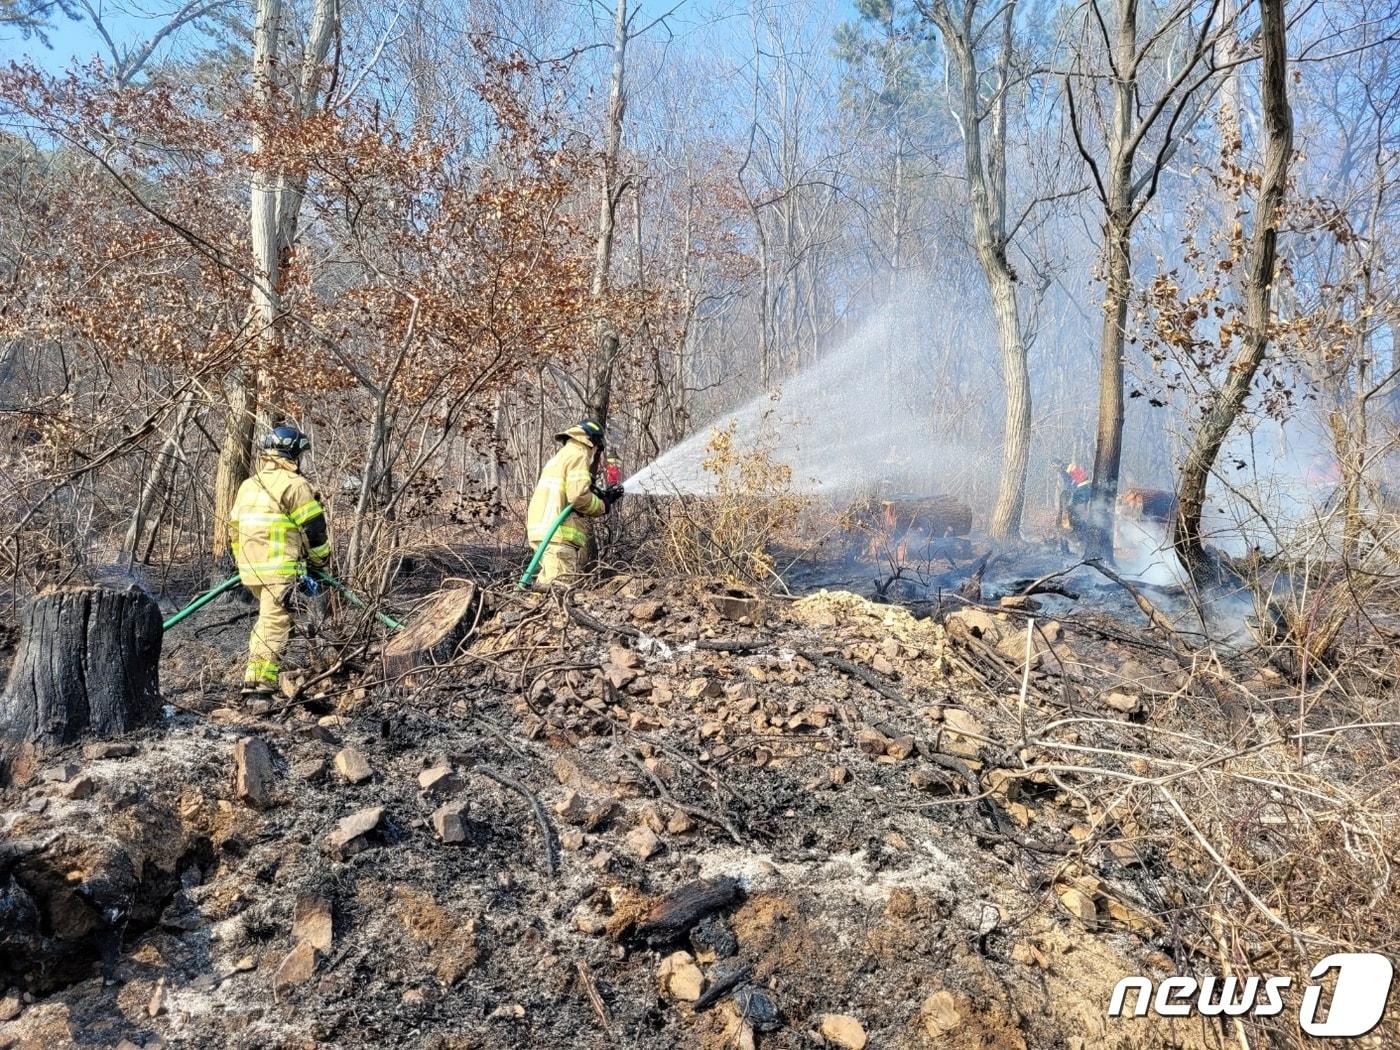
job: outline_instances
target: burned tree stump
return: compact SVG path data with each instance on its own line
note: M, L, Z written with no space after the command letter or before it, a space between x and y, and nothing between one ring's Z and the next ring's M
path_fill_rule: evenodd
M151 598L135 587L122 592L96 587L58 590L38 596L23 613L19 645L0 704L0 771L22 755L35 755L73 742L85 735L113 737L155 721L161 711L158 671L163 632L160 610Z
M406 674L418 668L449 661L474 629L483 607L482 595L473 584L444 590L413 614L409 623L384 646L381 654L385 676L391 678Z

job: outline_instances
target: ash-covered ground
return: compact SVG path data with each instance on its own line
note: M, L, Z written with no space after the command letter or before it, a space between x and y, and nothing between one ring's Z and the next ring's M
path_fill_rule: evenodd
M842 591L753 600L702 584L619 576L567 594L496 593L471 641L450 663L386 677L370 646L334 646L333 622L297 651L313 668L302 695L245 708L225 682L237 679L249 616L232 598L167 634L162 672L169 717L149 732L49 755L31 780L0 795L0 1047L714 1047L1209 1047L1240 1044L1234 1027L1213 1019L1107 1018L1109 995L1122 976L1191 970L1209 950L1188 920L1179 886L1210 876L1175 848L1179 829L1141 809L1111 810L1055 769L1082 760L1146 774L1156 760L1142 727L1181 716L1196 696L1188 664L1162 640L1105 618L1060 619L1029 597L921 616ZM717 902L670 928L656 918L706 892ZM1207 733L1253 733L1221 702Z

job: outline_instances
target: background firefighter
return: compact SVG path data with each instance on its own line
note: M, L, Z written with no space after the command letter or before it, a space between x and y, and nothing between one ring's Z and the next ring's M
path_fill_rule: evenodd
M573 506L574 513L558 528L543 555L536 585L545 587L562 576L573 575L581 572L581 553L588 540L587 527L578 519L602 517L622 495L621 485L610 485L599 491L594 483L594 466L603 445L603 430L594 420L586 420L556 435L561 444L559 451L546 463L532 493L527 512L527 537L533 547L544 541L551 523L566 506Z
M1062 530L1077 533L1083 523L1091 489L1091 479L1087 470L1075 462L1066 463L1061 459L1054 462L1059 483L1057 525Z
M241 580L259 602L259 616L250 636L249 655L243 682L243 693L273 693L277 686L281 658L289 639L292 622L290 607L294 589L310 569L326 567L331 551L324 510L306 478L299 471L300 456L311 446L309 438L293 426L284 425L274 428L264 441L256 473L241 484L230 514L231 547Z

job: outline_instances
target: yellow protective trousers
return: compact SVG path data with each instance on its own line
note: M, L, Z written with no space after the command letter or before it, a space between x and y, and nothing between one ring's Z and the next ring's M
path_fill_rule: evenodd
M292 624L292 617L288 600L293 583L288 582L271 584L251 584L247 587L259 603L259 615L250 636L249 647L249 659L245 670L244 685L275 691L278 681L281 659L289 641Z

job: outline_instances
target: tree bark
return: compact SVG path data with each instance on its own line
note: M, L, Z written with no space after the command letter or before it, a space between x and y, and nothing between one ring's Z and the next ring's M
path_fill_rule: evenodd
M482 594L473 584L445 590L415 613L412 621L386 644L382 652L383 670L387 678L398 678L418 668L450 661L461 644L469 637L479 621L484 607Z
M1275 273L1279 212L1285 195L1292 148L1293 120L1287 92L1286 19L1282 0L1260 0L1262 57L1260 87L1265 133L1263 167L1251 238L1249 268L1244 285L1246 331L1240 347L1218 392L1206 407L1181 470L1178 489L1178 515L1172 529L1172 543L1188 572L1197 580L1204 578L1210 562L1205 555L1199 527L1208 480L1221 446L1242 409L1268 348L1272 290Z
M253 262L249 317L255 347L254 360L275 348L279 307L278 182L275 166L260 135L251 143L254 166L250 189L250 227ZM216 470L212 554L219 559L229 551L228 519L239 484L249 476L259 396L256 367L252 360L245 360L224 383L227 406L225 429ZM257 0L253 40L253 103L260 112L270 113L276 98L282 11L282 0Z
M1008 4L998 17L1004 18L1002 40L997 60L997 98L984 116L979 95L979 75L974 47L973 4L968 4L957 17L948 3L939 2L931 12L958 71L958 85L953 101L964 139L964 167L971 200L974 243L989 291L997 325L1006 400L1001 477L989 530L993 539L1005 541L1019 539L1024 505L1024 493L1030 442L1031 394L1026 348L1020 324L1015 275L1007 258L1006 222L1005 95L1011 52L1011 29L1015 3Z
M591 291L595 307L601 310L608 287L616 222L616 210L620 195L618 166L626 102L625 81L625 64L628 39L627 0L616 0L601 194ZM586 406L589 417L606 427L610 403L613 367L620 349L619 335L601 315L597 322L597 343L588 381Z
M297 236L301 206L306 187L306 174L291 178L267 152L266 144L256 138L252 144L255 166L251 182L250 226L253 257L253 282L250 301L250 327L254 334L255 360L273 355L280 341L281 281ZM279 90L285 88L303 119L313 112L321 91L324 67L331 40L339 29L339 0L316 0L297 78L284 84L279 58L283 11L282 0L257 0L253 60L253 97L256 106L267 113L275 106ZM260 401L258 369L250 359L224 384L228 411L216 472L212 553L221 558L230 548L226 522L239 486L251 473L253 444Z
M23 614L19 647L0 704L0 772L53 748L71 744L87 733L108 738L156 721L160 712L158 668L163 633L159 608L151 598L135 587L123 592L94 587L54 591L38 596Z

